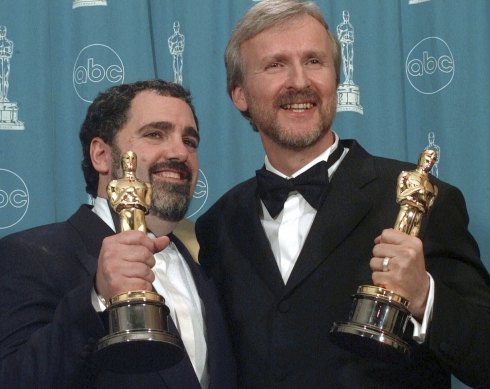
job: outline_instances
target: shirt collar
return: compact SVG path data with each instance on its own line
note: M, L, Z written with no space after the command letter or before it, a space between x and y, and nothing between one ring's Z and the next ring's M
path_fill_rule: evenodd
M100 197L96 197L93 202L93 207L92 211L96 214L115 232L116 232L115 226L107 200L107 199Z

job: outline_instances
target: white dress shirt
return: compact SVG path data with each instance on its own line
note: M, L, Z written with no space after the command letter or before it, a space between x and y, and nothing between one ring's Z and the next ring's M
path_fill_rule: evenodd
M209 382L209 378L207 370L207 356L206 331L204 321L204 307L198 293L190 270L186 262L173 242L169 246L154 255L156 263L152 270L156 276L153 285L157 293L164 297L166 306L169 308L171 317L178 330L194 369L202 387L207 389ZM115 228L107 200L97 197L94 201L93 211L108 225L115 231ZM105 307L93 290L92 302L96 310L103 311ZM147 235L151 238L156 238L150 231Z
M284 282L286 284L297 260L317 212L304 198L299 192L294 191L289 194L283 209L275 219L271 217L262 201L262 214L261 221ZM423 320L421 324L412 318L414 328L413 339L422 344L425 339L426 333L432 312L434 289L434 282L429 273L430 283L429 296ZM295 178L322 160L327 161L329 157L339 146L339 137L334 133L335 143L316 158L289 177L283 174L272 166L266 155L265 164L266 169L284 178ZM329 179L332 177L349 150L345 149L339 160L328 169Z

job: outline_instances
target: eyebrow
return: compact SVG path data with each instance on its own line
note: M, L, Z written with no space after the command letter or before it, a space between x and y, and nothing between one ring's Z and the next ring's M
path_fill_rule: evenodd
M175 124L171 122L165 121L159 121L157 122L152 122L145 125L141 127L139 131L141 132L149 128L154 128L159 129L163 131L166 131L175 129ZM200 136L198 130L192 126L186 126L183 132L185 136L191 136L197 139L198 142L200 142Z
M290 55L288 52L280 51L281 52L272 53L262 58L262 62L266 63L269 62L279 61L280 62L289 60ZM320 49L313 49L303 52L301 56L304 58L312 58L312 57L321 59L327 57L329 53L324 50Z

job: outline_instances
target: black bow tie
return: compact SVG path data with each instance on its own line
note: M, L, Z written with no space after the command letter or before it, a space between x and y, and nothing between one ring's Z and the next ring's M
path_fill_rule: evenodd
M290 192L294 191L298 191L313 208L318 209L323 203L329 181L328 174L328 169L339 159L343 152L343 147L340 146L329 156L328 161L322 161L316 164L306 171L294 178L288 179L283 178L263 168L256 171L258 187L258 193L260 198L266 207L270 215L274 218L280 213Z

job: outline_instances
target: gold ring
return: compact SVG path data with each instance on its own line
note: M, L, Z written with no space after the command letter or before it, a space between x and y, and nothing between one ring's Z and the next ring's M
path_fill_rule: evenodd
M382 271L385 272L389 271L389 262L391 258L389 257L385 257L382 262Z

